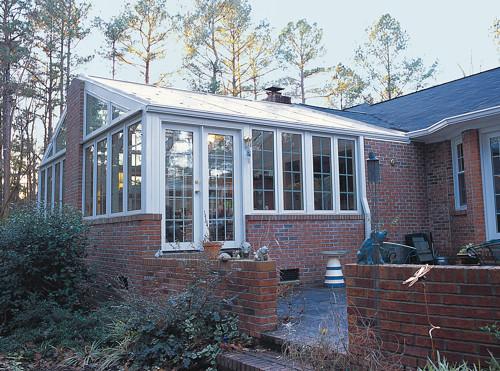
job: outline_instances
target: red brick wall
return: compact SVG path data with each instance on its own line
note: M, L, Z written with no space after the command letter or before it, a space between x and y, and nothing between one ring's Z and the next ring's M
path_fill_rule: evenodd
M430 323L441 328L432 331L437 350L449 360L455 362L465 359L472 362L484 361L489 358L488 350L498 357L500 356L500 344L493 336L480 331L480 327L500 320L500 267L454 266L435 266L426 276L425 284L427 295ZM351 264L344 267L344 274L346 279L348 302L348 312L350 331L355 331L356 325L367 320L377 325L376 330L382 341L382 350L403 353L402 360L404 365L412 368L421 367L425 364L427 357L431 357L431 345L428 333L429 328L422 282L409 287L401 283L413 274L420 266L412 265L366 266Z
M367 182L367 192L368 200L372 214L372 218L376 218L383 229L389 230L388 240L400 243L405 243L405 234L429 231L429 212L427 202L427 193L425 165L424 159L425 149L424 145L419 143L412 143L408 144L369 140L365 140L365 151L364 158L365 164L370 152L374 153L380 161L381 173L381 184L377 185L378 206L376 210L373 198L375 188Z
M63 202L81 210L82 194L82 180L83 152L81 143L83 135L84 95L84 82L75 78L70 85L67 97L67 111L66 115L67 135L66 157L63 176L64 183Z
M467 196L467 212L468 220L473 228L473 234L470 242L478 243L484 241L486 238L483 192L480 151L479 134L477 129L472 130L468 130L462 133L464 153L464 161L465 177Z
M177 293L185 288L195 280L201 278L210 271L212 275L216 273L220 280L215 279L215 289L220 297L228 300L227 309L238 315L240 330L258 338L262 332L273 330L277 324L277 292L278 280L276 270L276 265L275 261L258 262L247 260L238 260L225 262L215 261L208 261L203 253L176 253L166 255L160 258L143 258L144 282L144 288L149 294L158 293L167 295Z
M451 256L455 255L459 248L468 243L477 243L485 240L484 208L483 197L479 139L477 130L471 130L463 133L463 141L465 176L467 195L467 210L455 211L455 200L451 145L450 140L426 145L425 158L427 181L430 227L438 254Z
M347 250L348 254L341 260L345 263L355 261L355 254L364 239L364 220L362 215L254 215L246 217L246 240L252 244L254 250L264 245L269 246L271 259L276 260L277 269L288 269L299 268L300 280L307 284L323 282L324 278L327 256L321 254L322 251L337 250Z
M160 249L161 229L161 215L151 214L140 214L130 216L94 219L88 223L91 225L89 238L91 245L88 252L88 260L96 273L109 279L115 279L121 275L127 277L132 285L138 285L144 278L143 257L152 257Z

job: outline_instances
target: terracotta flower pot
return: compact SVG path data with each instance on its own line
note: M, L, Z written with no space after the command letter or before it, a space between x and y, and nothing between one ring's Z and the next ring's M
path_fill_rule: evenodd
M203 246L205 254L206 254L209 259L213 260L217 259L218 255L219 255L222 244L219 242L207 241L209 242L204 242Z

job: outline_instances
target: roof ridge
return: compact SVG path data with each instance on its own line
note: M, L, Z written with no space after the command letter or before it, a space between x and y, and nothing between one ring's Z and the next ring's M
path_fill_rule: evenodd
M283 103L261 100L254 100L246 98L207 92L191 90L172 87L156 86L158 85L148 84L120 79L113 79L108 77L104 77L92 75L81 75L84 77L97 79L101 79L111 81L115 81L130 84L168 90L172 90L191 94L195 94L203 96L211 96L219 98L225 98L243 101L252 103L254 102L268 104L276 105L277 104L282 105Z
M372 107L378 105L390 102L401 98L420 93L424 91L436 88L459 81L475 77L482 74L494 71L495 70L500 70L500 66L492 68L473 74L466 76L461 77L453 80L446 81L436 85L431 86L412 92L402 95L396 97L391 99L371 104L368 105L368 107ZM351 107L346 109L346 110L363 105L363 103Z

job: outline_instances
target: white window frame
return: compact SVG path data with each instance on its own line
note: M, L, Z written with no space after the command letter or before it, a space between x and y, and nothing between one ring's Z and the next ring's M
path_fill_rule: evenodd
M339 203L337 197L338 192L336 188L336 184L338 183L338 170L338 160L335 155L336 151L336 139L334 135L313 132L309 134L310 150L310 154L311 164L308 168L310 171L310 175L311 181L308 188L309 189L310 199L308 203L311 207L310 212L316 214L330 214L339 212L338 207ZM330 167L331 173L332 205L332 209L328 210L316 210L314 203L314 180L313 143L312 141L313 137L319 137L326 138L330 139L330 146L331 162Z
M280 159L277 153L278 152L277 145L278 138L277 137L277 130L273 128L255 126L250 127L250 136L253 140L253 130L265 131L273 133L274 159L273 158L274 164L274 209L270 210L260 210L254 208L254 199L253 176L253 150L251 153L251 157L249 163L250 169L251 191L249 197L250 204L249 205L252 213L265 214L276 214L279 210L280 198L280 194L278 186L278 163ZM250 148L252 145L250 143Z
M83 145L82 177L82 193L81 195L82 205L81 211L84 215L85 207L85 152L88 147L94 145L93 162L93 182L94 192L92 201L93 205L92 215L84 216L85 219L97 219L124 216L135 215L144 213L145 207L145 184L144 186L145 168L144 156L145 150L145 127L143 118L135 120L131 120L118 128L109 129L108 127L106 132L94 137ZM137 210L128 211L128 127L141 122L141 208ZM111 174L112 144L111 146L112 135L121 131L123 134L124 158L123 162L124 170L124 188L123 211L111 213ZM106 214L96 215L96 197L97 183L97 143L104 139L107 139L106 196Z
M452 167L453 171L454 197L455 210L460 211L467 210L467 200L464 205L460 205L460 193L458 175L459 177L458 162L458 157L457 146L461 143L463 147L463 140L461 135L451 140ZM464 169L463 174L466 170L464 165Z
M261 126L251 126L248 130L260 130L269 131L274 133L275 159L274 157L275 171L275 210L262 210L254 209L253 196L253 160L250 161L250 171L252 191L248 197L249 201L248 215L262 215L266 214L273 215L303 214L326 215L358 215L362 214L361 195L362 190L361 167L363 164L360 154L360 137L356 137L344 135L340 135L318 131L302 131L290 129L272 128ZM302 148L303 210L284 210L284 204L281 133L287 133L300 134L302 137ZM332 161L332 189L333 197L331 210L315 210L314 205L314 186L313 165L312 136L330 138ZM338 139L350 140L354 142L354 168L356 192L356 210L340 210L340 189L338 173Z
M306 178L305 169L310 166L306 160L310 156L306 156L305 139L306 132L289 129L278 129L277 131L278 143L277 152L275 156L278 157L278 188L280 191L278 195L279 203L278 212L281 214L303 214L308 212L307 207L308 207L306 194L307 190L308 179ZM302 191L302 209L298 210L288 210L284 209L284 200L283 177L282 137L282 136L283 133L292 134L297 134L301 135L301 155ZM252 192L253 194L253 187Z
M112 107L114 106L126 112L130 112L130 109L116 103L94 92L91 92L86 89L84 95L84 104L83 127L83 139L86 140L92 138L92 141L95 136L99 136L103 133L107 131L112 126L121 119L123 115L119 116L112 120ZM101 127L87 134L87 95L90 95L99 100L107 104L107 112L106 123Z

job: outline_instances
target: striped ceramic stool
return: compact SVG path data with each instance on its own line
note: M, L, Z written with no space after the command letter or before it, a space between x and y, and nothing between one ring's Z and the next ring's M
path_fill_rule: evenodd
M327 264L325 278L325 286L332 288L340 288L345 287L345 283L339 258L347 253L345 250L340 250L336 251L326 251L322 252L323 255L327 255L329 258Z

